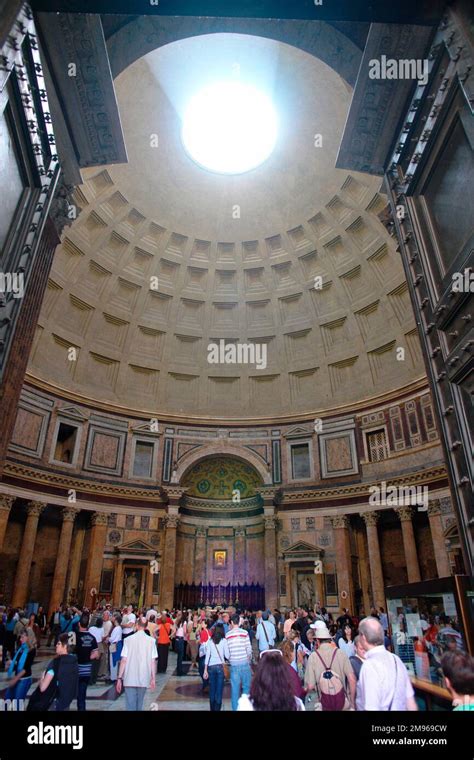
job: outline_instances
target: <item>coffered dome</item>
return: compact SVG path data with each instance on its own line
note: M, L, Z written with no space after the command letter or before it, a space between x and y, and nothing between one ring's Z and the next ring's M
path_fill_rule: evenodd
M214 34L171 43L140 58L117 77L115 84L129 159L128 164L84 171L84 182L76 196L82 210L57 249L29 368L30 376L70 397L122 408L144 415L229 420L304 416L374 397L413 381L424 374L414 320L399 253L378 217L386 203L377 177L348 173L334 167L351 96L350 88L332 68L304 51L272 40L233 34ZM212 173L192 161L181 140L181 118L191 96L213 78L251 82L269 95L279 118L275 148L264 162L250 171L233 175ZM209 345L260 345L262 361L250 363L209 362Z

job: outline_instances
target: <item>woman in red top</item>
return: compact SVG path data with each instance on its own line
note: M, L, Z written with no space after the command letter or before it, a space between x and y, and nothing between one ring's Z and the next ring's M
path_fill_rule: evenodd
M158 621L156 633L158 656L158 662L157 673L166 673L168 661L168 656L170 641L171 624L168 620L166 613L163 613Z
M199 654L198 667L200 676L202 680L202 688L203 692L209 686L209 682L204 680L203 676L205 667L206 645L210 638L210 635L208 629L208 620L202 620L200 625L199 648Z

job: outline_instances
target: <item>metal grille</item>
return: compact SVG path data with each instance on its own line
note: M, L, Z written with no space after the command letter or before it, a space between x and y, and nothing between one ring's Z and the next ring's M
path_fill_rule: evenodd
M369 451L369 458L371 462L378 462L388 458L388 453L385 432L384 430L379 430L367 434L367 438Z

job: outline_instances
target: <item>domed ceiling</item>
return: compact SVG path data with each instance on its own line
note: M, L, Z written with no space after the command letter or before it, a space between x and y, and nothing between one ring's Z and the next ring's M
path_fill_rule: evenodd
M182 40L156 50L129 66L115 81L129 163L85 171L76 196L82 211L57 248L29 367L29 377L70 397L153 416L238 420L311 415L385 393L424 375L416 329L399 253L377 216L386 204L378 178L334 169L351 95L350 88L335 71L311 55L283 43L245 35L217 34ZM280 122L275 150L260 166L243 174L223 175L207 171L192 161L181 142L181 119L190 97L214 78L250 82L271 96ZM257 347L261 362L241 363L209 362L209 345L220 343ZM237 359L253 358L250 353L236 354Z

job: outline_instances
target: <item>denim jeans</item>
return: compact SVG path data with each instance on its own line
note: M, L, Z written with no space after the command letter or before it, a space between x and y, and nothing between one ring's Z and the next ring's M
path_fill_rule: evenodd
M143 703L146 691L146 687L140 687L128 686L124 688L125 692L126 709L129 711L143 711Z
M224 685L224 670L222 665L214 665L208 667L209 681L209 691L210 707L211 711L220 711L222 704L222 697Z
M13 705L16 712L26 705L26 697L32 682L32 677L26 677L21 679L12 687L7 688L4 699L9 700L16 703ZM22 707L21 700L25 700Z
M78 685L77 698L77 707L78 711L86 711L86 698L87 688L89 684L90 680L90 676L83 677L79 677Z
M182 664L183 662L186 643L184 638L176 638L177 667L177 675L180 676L184 674Z
M205 655L201 656L203 657L199 657L198 664L199 674L202 680L202 683L203 689L207 684L203 677L205 666Z
M232 710L236 711L242 688L242 693L246 694L250 694L250 689L252 674L249 663L244 663L246 664L231 665L230 673L231 693Z

